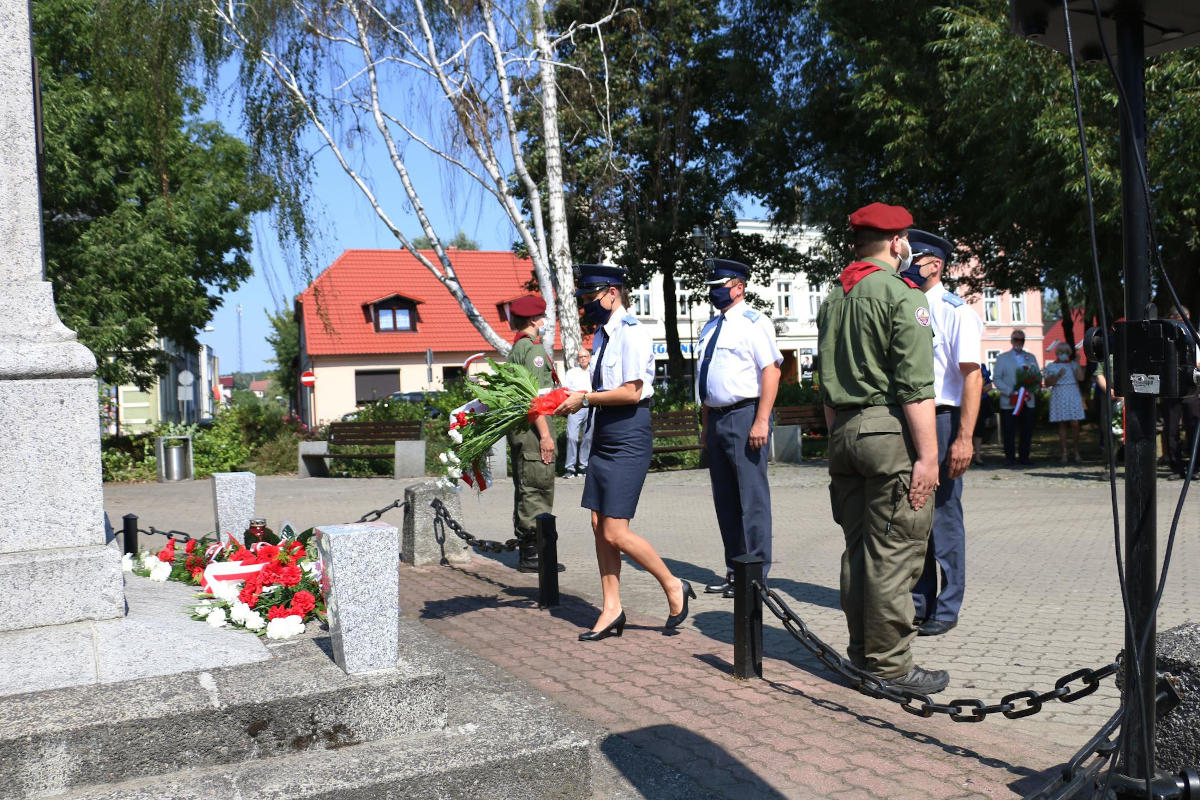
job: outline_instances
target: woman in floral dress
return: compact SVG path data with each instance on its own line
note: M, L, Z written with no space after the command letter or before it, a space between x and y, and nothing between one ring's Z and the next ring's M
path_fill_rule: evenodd
M1045 385L1051 389L1049 411L1051 423L1058 423L1058 432L1061 448L1061 461L1068 462L1068 425L1070 429L1074 461L1080 462L1079 443L1079 432L1080 422L1085 416L1079 385L1084 376L1084 369L1066 342L1056 345L1056 361L1046 366L1043 373Z

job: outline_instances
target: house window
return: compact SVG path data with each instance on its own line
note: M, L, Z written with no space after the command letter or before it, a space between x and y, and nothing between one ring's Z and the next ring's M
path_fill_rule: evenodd
M812 321L816 320L823 297L822 287L818 284L809 283L808 288L808 304L809 320Z
M639 287L632 292L632 303L635 316L644 317L648 317L652 315L651 308L651 296L649 283Z
M465 373L462 367L458 366L443 366L442 371L443 385L447 386L454 382L465 378Z
M677 300L677 316L681 318L689 315L690 307L689 295L686 290L682 287L677 279L675 282L675 289Z
M776 292L776 311L778 316L784 318L790 318L793 316L792 309L792 299L791 295L792 285L790 281L778 281L775 286Z
M399 370L363 370L355 372L355 391L357 404L369 403L399 391L400 387L400 381Z
M403 305L381 306L375 307L375 327L378 332L408 332L416 330L413 310L411 306Z
M1021 323L1025 322L1025 304L1023 295L1013 295L1010 302L1011 320L1014 323Z
M983 291L984 303L984 321L991 324L998 323L1000 307L999 293L993 288L985 288Z
M995 363L1000 353L1000 350L990 349L985 352L985 361L988 368L989 372L994 374L995 367Z

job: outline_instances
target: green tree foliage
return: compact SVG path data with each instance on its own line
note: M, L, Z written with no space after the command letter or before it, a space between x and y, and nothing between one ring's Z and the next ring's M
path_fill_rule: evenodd
M459 230L455 237L447 243L447 247L462 250L475 251L479 249L478 243L472 239L463 231ZM417 236L413 237L412 242L417 249L433 249L433 242L427 235L422 234Z
M938 230L979 256L983 272L972 282L1014 291L1052 287L1069 305L1087 296L1089 311L1095 307L1083 174L1066 56L1035 45L1011 33L1006 0L966 0L952 4L930 0L803 0L774 86L779 102L745 166L747 183L768 199L778 219L815 221L825 225L827 247L815 257L811 268L828 278L844 263L848 212L872 200L904 204L913 211L917 226ZM1200 247L1199 201L1193 189L1200 139L1199 125L1200 61L1194 49L1151 59L1147 64L1149 174L1167 269L1185 298L1200 302L1200 285L1195 266ZM1121 220L1117 96L1113 79L1104 63L1080 66L1080 87L1092 167L1105 298L1111 310L1121 310Z
M198 120L204 97L186 82L192 66L192 24L189 4L165 5L123 0L35 0L33 7L34 46L40 70L45 138L43 217L47 270L62 318L97 355L101 381L147 385L158 372L158 336L193 347L196 334L221 303L221 294L237 287L252 272L247 256L251 246L249 215L270 206L271 194L254 173L245 145L213 123Z
M274 350L274 358L268 360L277 366L272 376L282 392L288 399L289 408L295 408L300 386L299 381L300 366L299 327L294 310L290 309L277 313L265 312L272 329L265 338Z
M683 375L683 358L676 329L677 293L702 291L704 253L691 234L697 226L714 234L714 255L748 261L761 279L793 262L794 254L757 236L720 235L721 218L732 219L740 172L737 168L772 84L768 51L749 45L763 16L743 15L737 6L709 0L632 0L604 28L602 37L578 34L565 42L559 56L573 68L558 71L563 112L561 124L573 249L579 261L595 260L610 252L630 271L631 283L640 284L654 274L662 275L670 374ZM600 0L566 0L555 6L550 24L563 30L575 20L600 17L611 5ZM525 124L531 139L540 137L536 124Z

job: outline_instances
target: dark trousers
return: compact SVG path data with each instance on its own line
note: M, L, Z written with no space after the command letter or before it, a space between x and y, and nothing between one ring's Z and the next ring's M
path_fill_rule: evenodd
M1000 414L1005 461L1010 463L1015 460L1014 453L1019 453L1019 459L1023 462L1028 461L1030 454L1032 436L1036 412L1034 408L1024 407L1020 414L1014 417L1011 409L1001 409ZM1019 434L1019 450L1015 446Z
M924 570L913 591L915 617L944 622L956 622L962 605L965 587L965 530L961 499L963 478L949 479L949 457L950 445L958 435L960 416L959 409L937 415L937 427L939 470L939 486L936 491L931 539L927 549ZM938 593L939 571L942 588Z
M733 575L733 557L747 554L762 558L764 577L770 568L772 525L770 491L767 476L768 445L754 450L748 444L749 433L756 414L756 405L752 404L724 412L709 411L705 441L714 505L723 543L728 577Z

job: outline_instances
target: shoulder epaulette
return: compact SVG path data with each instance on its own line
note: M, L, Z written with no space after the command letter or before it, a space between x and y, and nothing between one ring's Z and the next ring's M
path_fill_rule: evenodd
M757 322L761 316L760 312L754 309L747 308L743 313L744 316L753 322Z
M627 314L622 320L622 324L629 326L638 325L639 323L638 319L632 314Z
M964 300L956 294L949 292L945 292L942 297L943 301L949 304L953 307L959 307L964 305Z

